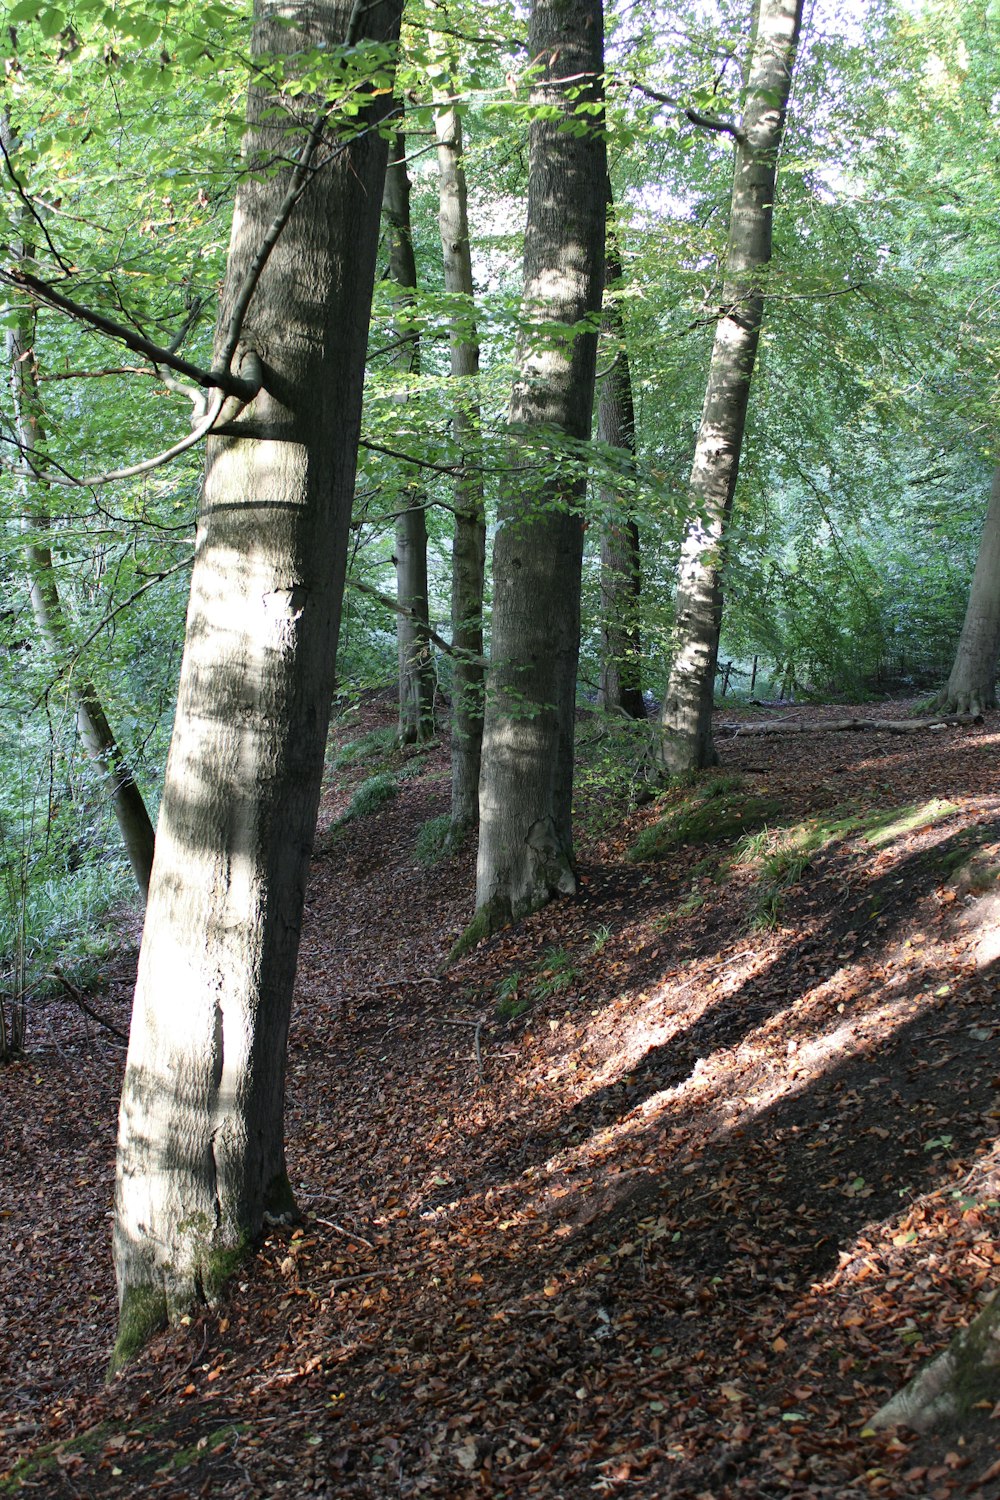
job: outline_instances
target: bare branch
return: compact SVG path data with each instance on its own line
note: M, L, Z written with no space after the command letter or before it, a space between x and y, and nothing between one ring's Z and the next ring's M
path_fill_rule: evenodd
M221 389L227 394L245 402L252 400L258 392L250 382L233 375L227 363L223 368L207 371L179 357L168 348L161 347L119 323L61 293L45 281L20 267L0 271L0 280L19 289L31 291L43 301L74 318L123 343L133 351L173 370L206 389Z
M667 106L682 114L693 124L710 131L729 134L740 144L744 144L746 138L741 128L732 122L704 114L685 105L681 100L653 89L633 79L630 86L654 102Z
M396 613L413 620L421 626L421 632L440 649L450 656L459 657L485 667L489 666L488 659L455 647L417 617L415 612L391 597L356 579L347 578L347 585Z

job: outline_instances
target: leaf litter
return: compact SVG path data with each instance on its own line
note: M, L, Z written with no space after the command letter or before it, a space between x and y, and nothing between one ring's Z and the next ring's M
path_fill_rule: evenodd
M1000 1404L959 1434L866 1433L870 1415L973 1314L997 1284L1000 1185L995 856L1000 834L996 773L1000 715L933 736L737 738L721 745L725 771L781 806L780 824L744 844L680 845L655 862L628 859L629 848L664 812L663 802L635 811L613 829L582 800L579 811L581 891L484 944L447 972L440 967L471 910L473 851L427 868L413 856L419 827L448 810L447 746L386 758L399 792L381 811L339 823L370 763L340 765L323 799L288 1056L288 1163L304 1220L292 1231L271 1231L219 1306L162 1335L112 1386L102 1384L115 1318L110 1232L115 1126L123 1053L115 1038L66 999L33 1015L28 1055L2 1073L0 1492L71 1496L436 1496L851 1497L1000 1497ZM124 945L94 1005L119 1027L127 1025L135 952ZM761 904L765 857L791 837L809 852ZM392 699L373 694L342 741L391 723ZM816 723L841 709L805 709Z

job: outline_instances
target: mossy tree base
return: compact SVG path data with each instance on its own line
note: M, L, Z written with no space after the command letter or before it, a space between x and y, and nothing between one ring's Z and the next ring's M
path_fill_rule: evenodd
M118 1335L110 1360L107 1375L109 1381L144 1348L151 1338L168 1325L168 1302L165 1288L160 1284L125 1288L119 1315Z
M957 1334L949 1347L926 1366L871 1419L869 1427L877 1429L903 1424L921 1433L946 1424L960 1426L979 1403L996 1403L1000 1396L1000 1296L995 1296L970 1325Z

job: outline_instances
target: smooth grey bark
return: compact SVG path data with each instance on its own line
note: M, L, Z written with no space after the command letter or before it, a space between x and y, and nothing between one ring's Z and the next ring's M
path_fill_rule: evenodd
M660 755L665 771L676 774L717 762L712 736L713 695L722 612L721 574L765 301L766 268L771 258L773 210L778 158L783 135L803 0L756 0L753 49L748 70L742 121L735 130L735 164L722 296L689 486L690 519L682 544L677 576L673 657L662 709Z
M965 616L953 666L947 684L931 701L930 708L951 713L968 713L977 715L996 707L996 679L998 654L1000 650L1000 464L993 472L990 499L984 523Z
M24 508L22 522L26 537L26 555L31 606L38 633L59 673L65 678L68 697L74 711L77 728L86 755L101 773L141 897L147 897L154 847L154 829L138 785L114 735L95 684L78 668L71 625L57 584L51 548L43 539L51 525L44 498L46 487L42 480L21 479ZM45 448L44 418L34 353L34 318L31 308L23 303L17 311L15 326L7 328L6 343L15 427L19 448L29 468L34 455Z
M609 484L601 485L601 506L609 518L602 529L600 600L601 662L598 707L636 719L646 718L641 682L641 640L639 624L641 573L638 524ZM602 330L615 346L614 361L601 382L598 406L597 440L622 451L632 469L636 453L636 430L631 373L620 306L606 290ZM609 181L606 283L609 290L622 281L622 263L613 227L613 206Z
M121 1318L113 1368L129 1357L156 1327L217 1290L265 1223L295 1212L285 1166L283 1122L286 1041L306 882L324 759L354 483L365 355L386 155L375 121L390 105L383 91L344 128L337 120L337 97L320 107L308 137L299 122L309 100L278 98L262 81L250 88L245 149L249 164L283 162L281 170L241 177L215 347L217 364L260 367L264 386L250 404L230 414L208 444L176 719L166 772L120 1110L114 1236ZM399 31L400 1L256 0L253 54L280 52L293 74L295 52L319 47L331 60L331 88L358 89L336 66L339 49L368 36L391 44Z
M402 744L425 743L433 737L435 680L429 635L427 560L426 495L410 491L411 503L397 515L394 540L398 611L396 617L399 690L399 739ZM383 199L383 214L389 233L389 275L396 288L395 306L403 315L411 307L418 282L410 216L410 184L405 162L405 137L398 131L391 142ZM395 330L400 341L394 367L404 375L417 375L420 367L419 334L415 331L405 333Z
M921 1369L912 1380L870 1419L869 1426L876 1429L903 1424L921 1433L942 1425L960 1426L978 1403L994 1403L1000 1400L1000 1296L995 1295L969 1325L956 1334L948 1348Z
M603 44L601 0L534 0L529 31L529 53L541 70L532 84L531 101L551 114L532 119L521 336L510 412L510 470L502 483L495 544L492 643L484 723L476 916L467 936L468 942L544 904L551 896L576 890L571 827L575 694L579 646L584 480L560 473L557 444L565 437L582 442L590 439L604 260L606 156L600 105Z
M459 322L453 317L449 335L450 371L454 385L453 432L464 466L455 479L451 613L453 649L451 770L452 786L450 842L458 843L477 823L483 725L483 599L485 576L486 531L480 444L480 410L478 388L480 351L477 334L461 119L455 104L440 98L435 120L439 181L439 228L442 247L444 288L461 310Z

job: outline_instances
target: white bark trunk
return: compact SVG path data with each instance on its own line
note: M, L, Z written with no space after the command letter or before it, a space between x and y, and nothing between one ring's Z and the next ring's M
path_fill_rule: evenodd
M579 641L583 487L577 479L540 478L535 463L551 466L551 447L545 435L555 430L581 442L591 437L598 318L603 287L606 157L601 116L576 116L593 127L572 133L562 128L580 103L598 102L604 57L600 0L534 0L528 51L544 68L533 87L533 101L559 113L531 124L528 214L525 249L524 329L512 399L510 463L526 460L526 469L504 481L494 553L493 634L484 726L476 916L468 941L540 906L554 894L575 891L571 819L575 696ZM577 329L573 338L554 337L545 324Z
M357 132L345 142L328 123L311 160L307 186L261 273L243 325L240 351L262 362L265 388L208 446L175 730L167 767L119 1121L115 1245L121 1316L114 1364L122 1363L162 1321L214 1292L266 1220L295 1210L284 1163L283 1108L286 1040L306 878L322 771L353 488L365 351L386 149L376 130ZM377 0L368 6L328 0L293 5L257 0L254 51L290 53L322 46L333 59L349 33L391 41L399 29L399 0ZM218 343L221 350L235 301L290 181L290 167L244 178L237 197ZM279 101L257 86L249 97L247 150L251 161L287 160L302 149L301 98Z
M439 178L439 219L445 291L465 305L459 326L453 322L450 334L450 368L455 390L452 429L468 468L456 479L451 601L452 643L456 651L452 682L452 771L451 842L458 843L477 823L483 725L483 603L486 539L481 457L478 385L480 352L477 335L461 120L457 108L442 100L435 119Z
M713 764L717 758L712 740L713 694L722 611L721 568L741 453L748 401L764 308L764 270L771 258L773 208L777 170L802 10L802 0L757 0L753 51L748 74L744 112L737 143L721 313L718 321L689 487L691 519L682 546L677 578L673 660L662 710L661 759L667 772L678 773Z
M998 653L1000 649L1000 464L994 470L989 502L970 590L966 613L954 663L947 684L931 703L932 707L948 713L966 713L978 715L996 707L996 681Z

